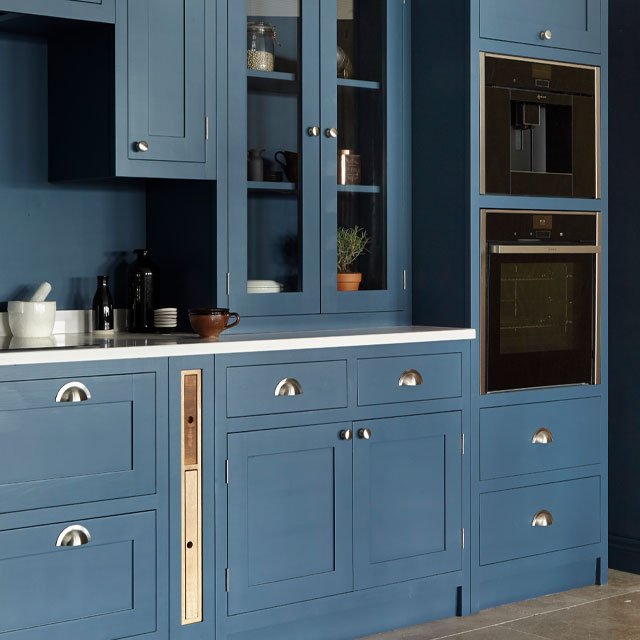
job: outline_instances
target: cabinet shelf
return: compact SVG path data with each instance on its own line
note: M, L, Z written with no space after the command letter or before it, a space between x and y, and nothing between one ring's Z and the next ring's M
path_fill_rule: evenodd
M364 89L373 90L381 90L381 83L379 82L357 80L351 79L346 79L340 78L336 81L339 87L347 87Z
M338 185L337 189L339 193L361 193L376 194L381 193L382 190L380 186L370 185Z
M283 192L291 193L296 192L298 184L286 182L248 181L247 186L248 190L253 191Z
M297 75L293 73L259 71L247 69L248 90L253 91L258 91L284 93L296 93L298 89Z

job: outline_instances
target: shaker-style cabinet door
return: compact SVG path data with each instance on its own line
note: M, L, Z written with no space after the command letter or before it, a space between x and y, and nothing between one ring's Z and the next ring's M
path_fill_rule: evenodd
M352 444L350 426L336 424L234 434L228 435L228 615L234 615L352 591Z
M375 420L354 424L354 567L355 589L362 589L449 572L460 569L462 560L461 541L461 412L452 412L393 419Z
M215 81L216 60L215 51L216 3L202 0L120 0L117 7L116 68L116 121L118 140L117 175L178 178L215 178L215 91L211 88Z
M529 0L480 0L480 37L554 48L567 49L599 53L601 49L601 0L537 0L533 3Z
M113 23L115 19L115 0L0 0L0 11L5 11L54 17L89 21Z

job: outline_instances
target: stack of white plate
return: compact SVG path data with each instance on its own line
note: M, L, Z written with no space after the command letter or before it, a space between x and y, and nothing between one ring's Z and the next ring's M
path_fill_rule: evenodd
M278 282L271 280L247 280L247 290L248 294L266 294L281 293L284 289L284 285Z
M176 328L177 324L177 308L163 308L154 310L154 324L157 329L164 330L168 330Z

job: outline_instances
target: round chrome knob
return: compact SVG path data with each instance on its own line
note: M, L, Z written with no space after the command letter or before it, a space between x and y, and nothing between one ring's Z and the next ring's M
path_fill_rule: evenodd
M348 441L352 439L352 435L353 435L351 430L342 430L340 433L340 439L343 440Z
M544 40L549 41L552 39L552 31L548 29L547 29L540 32L540 39L544 41Z
M314 126L308 128L307 132L310 137L316 137L320 135L320 127L316 126Z
M149 149L149 145L147 141L142 140L137 142L134 145L135 150L142 153L147 152Z
M366 428L363 428L359 430L358 435L360 439L369 440L371 437L372 433L370 429Z
M331 129L326 129L325 134L327 138L337 138L338 136L338 130L335 128L329 128Z

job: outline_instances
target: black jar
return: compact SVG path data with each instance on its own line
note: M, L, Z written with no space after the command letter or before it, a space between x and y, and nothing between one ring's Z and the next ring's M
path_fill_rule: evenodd
M99 331L110 331L114 330L114 325L113 302L108 286L109 277L102 275L97 277L97 289L93 301L92 307L94 312L93 317L94 321L93 326L94 330Z
M152 332L154 328L154 319L155 297L157 293L157 269L150 259L150 250L140 249L133 252L137 255L136 260L130 265L128 278L129 286L129 330L133 332Z

